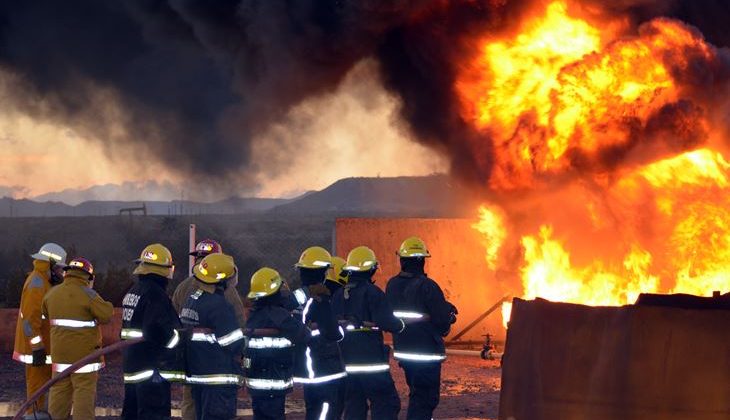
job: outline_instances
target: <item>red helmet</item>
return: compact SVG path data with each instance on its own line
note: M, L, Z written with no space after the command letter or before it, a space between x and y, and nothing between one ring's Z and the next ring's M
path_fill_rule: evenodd
M216 241L211 239L205 239L197 243L194 251L190 252L190 256L200 257L204 257L210 254L217 253L222 253L222 248L220 244Z
M92 277L94 276L94 268L92 264L88 259L81 257L76 257L70 261L68 265L63 268L64 271L73 270L79 270L87 274Z

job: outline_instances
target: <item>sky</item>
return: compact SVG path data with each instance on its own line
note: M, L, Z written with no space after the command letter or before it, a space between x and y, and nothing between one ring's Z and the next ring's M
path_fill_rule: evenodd
M307 99L294 107L279 121L254 136L251 148L251 166L240 177L254 175L256 188L229 186L219 194L214 184L202 191L187 191L188 198L212 200L231 195L270 197L291 197L310 190L321 189L341 178L356 177L423 175L446 172L448 168L445 158L411 139L408 130L399 122L396 114L400 104L397 98L385 91L377 77L373 61L365 60L353 68L333 91ZM137 149L130 144L121 144L111 151L109 142L84 136L76 131L72 121L48 121L7 107L0 112L0 194L20 198L28 198L65 189L84 189L95 185L154 182L185 191L186 178L144 157L151 151ZM0 72L0 86L8 82L9 75Z

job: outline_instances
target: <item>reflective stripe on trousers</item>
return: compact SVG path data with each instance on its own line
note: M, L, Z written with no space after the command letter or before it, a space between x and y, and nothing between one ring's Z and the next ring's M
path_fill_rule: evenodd
M16 352L14 352L12 358L17 361L26 364L32 364L33 362L33 358L31 354L23 354ZM52 360L50 355L46 355L46 358L45 363L48 365L52 364Z
M143 338L143 331L139 329L135 329L125 328L126 329L122 329L120 335L121 339Z
M388 371L390 367L388 364L379 363L381 364L354 364L346 365L346 373L368 373L381 372Z
M252 389L263 390L284 390L293 387L293 379L285 380L262 379L260 378L246 378L245 381L247 386Z
M215 385L239 385L244 381L239 375L229 374L221 374L219 375L194 375L186 377L186 382L192 384Z
M97 362L93 363L87 364L74 371L73 373L90 373L95 372L101 370L105 366L104 363ZM53 363L52 366L53 371L59 373L64 371L72 366L72 364L57 363Z
M124 373L123 377L124 379L124 383L138 383L143 382L151 378L154 374L156 370L151 369L132 373ZM168 381L185 381L186 377L184 372L170 371L158 371L161 377Z
M442 361L446 359L446 355L442 354L415 353L407 352L403 352L395 351L393 354L394 358L398 360L413 361L431 362L436 361Z
M317 384L329 382L338 379L343 378L347 376L347 372L341 372L335 374L317 377L311 378L293 377L294 383L309 384Z

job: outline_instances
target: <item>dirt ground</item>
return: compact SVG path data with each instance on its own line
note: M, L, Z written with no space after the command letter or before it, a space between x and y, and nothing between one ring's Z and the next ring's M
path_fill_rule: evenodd
M449 356L442 369L441 403L434 414L435 419L496 419L498 410L501 372L498 361L485 361L476 357L460 356ZM115 355L107 360L107 367L103 370L99 380L97 406L106 409L111 415L121 408L123 396L123 386L121 378L121 356ZM0 354L0 402L6 407L17 407L24 401L25 393L23 365L12 361L9 354ZM301 389L299 386L289 397L287 403L287 419L304 419L304 406ZM405 418L408 391L402 371L394 362L391 368L402 400L401 418ZM251 419L247 409L251 408L250 400L242 389L239 399L239 410L244 409L242 419ZM173 386L173 408L178 407L181 393L179 386Z

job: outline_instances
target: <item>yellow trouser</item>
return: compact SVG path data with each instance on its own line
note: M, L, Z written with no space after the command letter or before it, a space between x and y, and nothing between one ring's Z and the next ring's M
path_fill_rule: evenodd
M74 420L79 420L94 419L95 415L95 408L96 388L98 377L98 372L90 373L75 373L53 385L49 394L49 413L52 419L57 420L70 419L72 407ZM59 374L54 372L54 376Z
M184 420L196 420L196 414L195 403L192 396L192 388L188 385L183 386L183 391L181 407L181 418Z
M28 399L32 395L47 382L51 379L51 366L48 365L36 367L28 364L26 366L26 385L27 395ZM45 394L37 400L38 411L47 411L46 398ZM34 410L33 405L27 410L26 414L31 414Z

